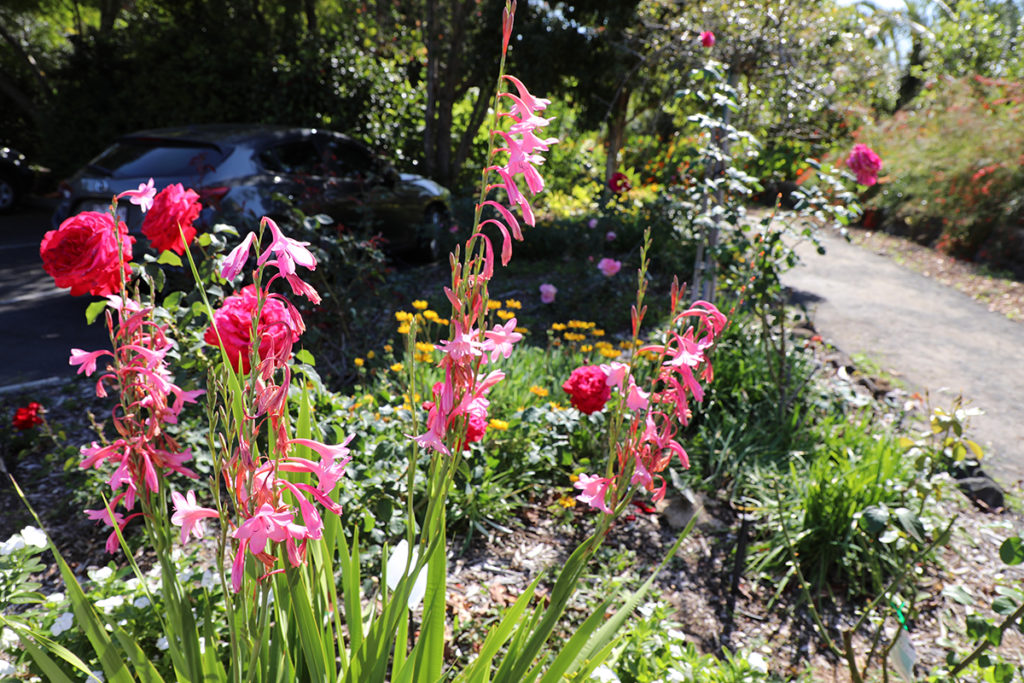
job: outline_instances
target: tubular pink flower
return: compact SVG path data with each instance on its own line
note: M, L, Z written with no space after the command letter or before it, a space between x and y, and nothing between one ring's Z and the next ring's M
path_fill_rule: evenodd
M578 479L574 484L575 488L581 489L581 493L576 498L594 508L606 513L610 514L614 511L609 507L606 499L608 488L614 483L612 479L593 475L581 474Z
M180 541L184 544L190 533L197 538L202 538L205 533L203 518L215 518L219 516L218 511L197 505L194 491L190 489L184 497L177 491L172 491L172 501L175 510L171 518L172 523L181 527Z
M104 355L114 356L110 351L102 350L91 352L87 352L81 349L73 348L69 360L69 365L76 365L80 366L77 371L77 374L84 374L90 377L96 370L96 366L98 358Z
M607 386L612 387L617 387L621 393L623 384L630 371L630 365L616 361L609 364L604 364L600 365L600 369L605 373Z
M544 110L550 103L549 99L535 97L531 95L524 84L517 78L506 73L503 77L515 86L519 94L518 103L522 104L525 111L522 115L527 118L532 112ZM509 93L501 93L503 96L514 97Z
M635 383L631 381L629 387L627 395L626 404L628 409L634 412L644 410L648 407L650 393L639 388Z
M127 190L115 196L117 200L127 197L131 203L140 207L142 212L146 212L152 207L156 193L153 178L150 178L147 183L140 184L137 190Z
M282 274L294 274L296 265L312 270L316 268L316 261L314 255L305 247L309 244L286 237L280 230L275 221L266 216L261 219L261 226L265 226L271 231L272 241L268 248L262 253L257 261L258 265L264 265L272 255L277 255L276 264Z
M492 330L485 332L485 341L483 347L484 352L490 351L490 358L491 362L495 362L498 356L509 358L512 351L512 346L523 338L522 334L515 332L515 328L517 323L516 318L513 317L503 325L495 325Z
M240 244L236 246L222 262L220 272L221 276L226 280L230 281L234 280L241 271L245 264L249 255L249 251L256 238L255 233L249 232Z

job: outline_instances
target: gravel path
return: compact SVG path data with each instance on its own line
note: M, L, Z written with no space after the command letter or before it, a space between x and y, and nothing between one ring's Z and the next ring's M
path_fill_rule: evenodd
M974 438L986 449L985 468L1009 491L1019 491L1024 477L1024 326L995 313L966 295L925 276L899 266L890 259L845 241L833 231L822 231L826 255L818 255L810 243L797 246L802 263L782 277L783 284L792 290L795 298L805 304L818 332L829 342L849 355L863 354L914 391L929 392L934 406L948 407L958 392L985 413L972 419Z

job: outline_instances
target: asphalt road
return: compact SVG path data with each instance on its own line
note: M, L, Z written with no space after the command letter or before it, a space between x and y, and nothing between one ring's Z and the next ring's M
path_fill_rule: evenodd
M36 200L11 215L0 216L0 359L0 391L28 383L71 378L76 371L68 363L71 348L75 347L90 350L109 347L109 335L99 322L91 326L86 325L85 310L95 297L71 297L66 289L55 288L52 278L42 269L38 246L44 234L49 228L50 208L44 201Z
M1024 325L992 312L966 295L925 276L899 266L886 257L847 242L833 232L824 231L826 254L821 257L807 243L798 248L802 263L782 277L783 284L803 295L816 329L828 341L849 355L863 354L914 390L929 393L934 407L949 408L957 393L985 413L973 419L969 435L986 449L983 467L1006 487L1019 491L1024 480Z

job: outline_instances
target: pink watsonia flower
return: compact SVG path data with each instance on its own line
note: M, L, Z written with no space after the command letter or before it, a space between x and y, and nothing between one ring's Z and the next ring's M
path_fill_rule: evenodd
M264 553L268 543L280 543L305 539L308 529L304 526L294 523L294 513L288 510L279 511L269 504L264 503L255 514L244 522L230 535L234 538L247 541L253 553Z
M131 520L142 515L142 513L135 513L126 517L120 513L115 513L112 521L110 515L106 509L98 510L92 510L88 509L84 511L87 517L94 521L102 521L106 526L113 527L116 525L123 535L124 529ZM116 553L119 545L119 541L117 531L112 531L106 539L105 548L108 553L112 554ZM115 504L116 500L111 500L111 510Z
M140 207L141 211L145 213L152 207L156 193L153 178L150 178L147 183L140 184L137 190L127 190L117 195L116 199L121 199L127 197L131 203Z
M622 265L620 261L609 258L602 258L598 263L597 267L601 272L601 273L607 277L612 277L620 271Z
M714 33L710 31L703 31L700 35L700 41L703 47L709 48L715 45L716 39Z
M177 491L172 491L172 501L175 510L171 518L172 523L181 527L181 543L185 543L190 534L201 539L205 533L203 518L215 518L219 516L218 511L197 505L194 491L190 489L184 497Z
M615 361L609 364L603 364L599 367L606 376L606 384L610 387L616 387L621 392L626 378L630 372L630 366L625 363Z
M869 186L876 184L878 175L883 165L881 158L868 146L864 144L856 144L846 160L847 166L856 174L858 184Z
M69 365L73 366L78 365L77 374L84 374L89 377L96 371L98 358L105 355L113 356L112 352L106 350L102 350L91 352L87 352L81 349L73 348L69 360Z
M549 283L544 283L539 286L541 302L545 304L549 304L553 303L556 297L558 289L553 285Z
M272 256L276 256L276 265L282 274L295 274L296 264L312 271L316 266L316 259L306 247L308 243L299 241L286 237L280 230L275 221L267 217L263 217L261 221L261 227L264 226L270 230L272 239L271 243L258 259L258 265L264 265Z
M454 324L454 329L451 340L441 340L439 349L451 362L458 363L468 362L468 358L484 356L484 344L479 339L479 332L474 328L465 332L461 322L457 321Z
M614 482L612 479L583 473L579 476L578 480L574 483L574 488L581 489L581 493L576 498L594 508L606 513L610 514L614 511L608 506L607 499L607 492L609 488Z
M523 335L515 331L517 320L513 317L503 325L495 325L493 329L485 332L485 341L483 347L484 352L490 351L490 362L495 362L499 356L509 359L513 344L523 339Z
M647 409L649 402L650 393L640 389L635 382L631 381L628 389L626 403L628 409L635 412Z
M256 234L250 231L240 244L236 246L222 262L220 272L221 276L226 280L230 281L234 280L241 271L245 264L249 255L249 251L256 238Z
M529 117L534 111L543 111L550 103L549 99L535 97L529 93L526 87L520 80L513 76L506 74L503 77L515 86L518 92L518 104L524 106L522 110L516 110L522 118ZM501 93L502 96L513 97L510 93Z

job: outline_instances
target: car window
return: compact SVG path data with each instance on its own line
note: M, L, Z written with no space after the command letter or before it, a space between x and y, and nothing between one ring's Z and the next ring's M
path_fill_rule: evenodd
M259 159L266 169L273 172L293 174L321 174L323 170L323 165L320 153L312 141L306 140L299 140L280 144L265 150L259 155Z
M117 143L108 149L90 163L90 167L104 172L115 178L144 177L200 177L214 170L225 156L215 147L186 144L181 145L143 140L129 140Z
M376 173L378 169L376 160L371 153L360 145L340 140L330 140L326 146L326 159L328 166L335 175L345 178L365 178Z

